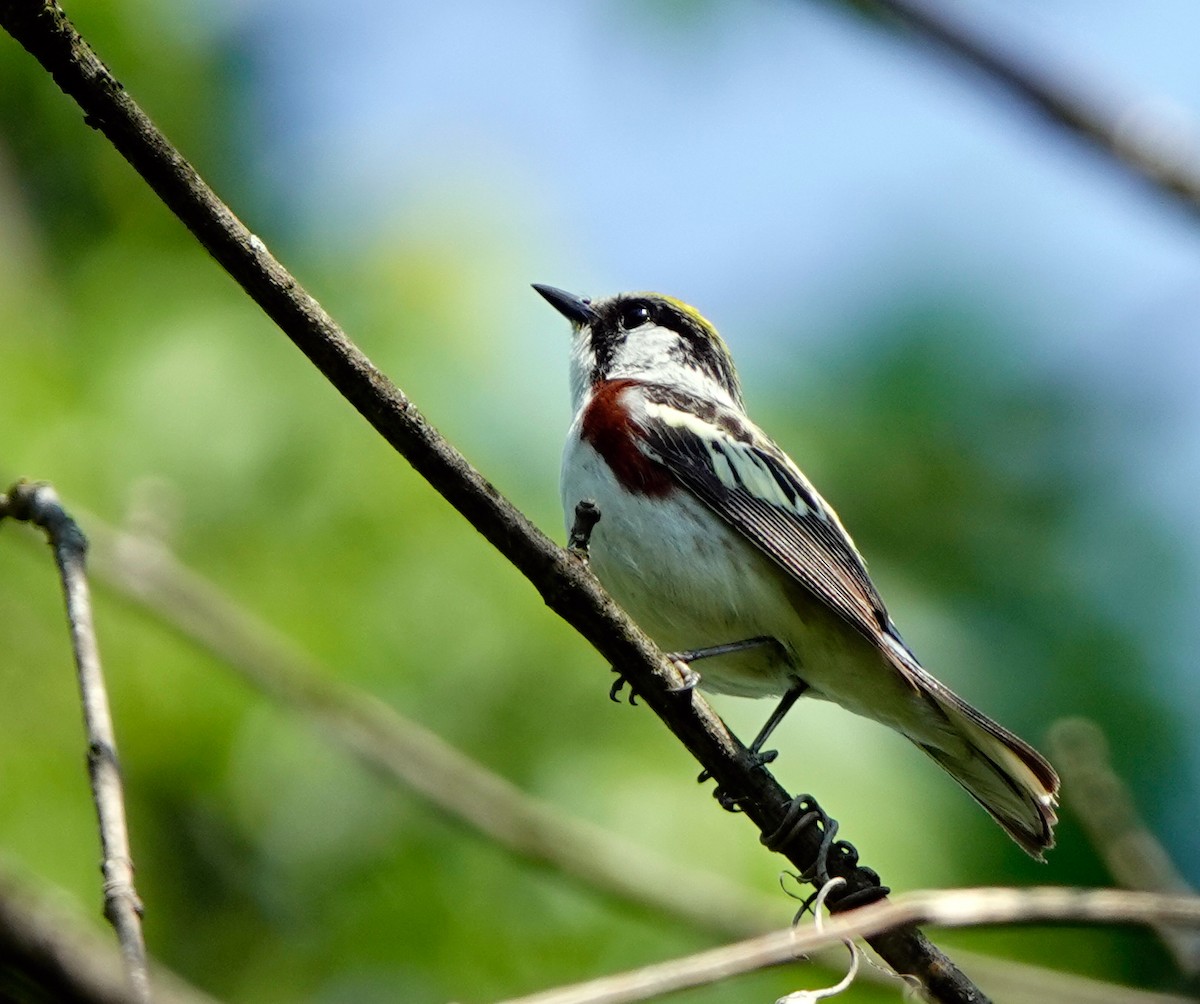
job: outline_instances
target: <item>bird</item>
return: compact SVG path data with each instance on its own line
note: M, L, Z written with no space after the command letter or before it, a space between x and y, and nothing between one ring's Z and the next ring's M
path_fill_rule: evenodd
M563 453L560 489L569 530L578 504L591 503L599 517L587 538L587 560L602 585L661 649L681 659L701 688L712 693L781 699L749 750L770 762L761 745L801 695L830 701L903 734L954 778L1028 854L1040 861L1053 845L1059 780L1052 766L1033 747L968 704L927 671L900 636L857 548L834 511L790 458L748 416L731 353L716 328L689 304L655 292L628 292L592 300L546 285L532 287L571 324L570 383L574 415Z

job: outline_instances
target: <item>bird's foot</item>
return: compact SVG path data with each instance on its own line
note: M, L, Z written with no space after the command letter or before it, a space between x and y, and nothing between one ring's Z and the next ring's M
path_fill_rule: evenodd
M687 660L676 654L669 653L665 656L672 662L680 677L680 682L671 688L673 692L680 693L690 692L695 689L700 682L701 678L700 674L692 668Z
M700 683L701 676L690 664L706 658L730 654L766 644L774 644L774 639L764 636L758 636L749 639L690 650L665 653L667 659L671 661L681 676L681 684L673 689L679 692L691 691Z
M748 751L751 762L750 769L765 767L776 760L778 756L778 750L757 751L752 749ZM697 776L697 783L703 783L712 778L710 771L704 770ZM721 798L714 791L714 797Z
M748 639L678 652L668 653L668 658L678 662L690 663L704 659L738 652L768 644L776 644L773 638L766 636L757 636Z
M671 693L688 694L697 687L701 679L701 675L689 665L690 660L695 653L685 652L683 653L665 653L665 657L671 662L679 676L679 681L670 686ZM636 694L626 677L613 667L612 671L618 674L616 680L610 689L609 698L615 702L620 703L620 693L625 686L629 684L629 704L636 704Z
M632 707L637 705L637 695L634 689L625 676L618 671L616 667L612 667L612 672L617 674L616 679L610 688L609 695L610 700L616 703L621 703L621 692L628 683L629 688L628 693L628 702Z

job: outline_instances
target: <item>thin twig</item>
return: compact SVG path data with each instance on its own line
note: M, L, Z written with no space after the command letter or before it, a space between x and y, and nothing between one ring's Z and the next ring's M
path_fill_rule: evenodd
M82 107L87 123L100 130L215 258L372 426L538 589L545 602L586 638L626 678L724 791L736 793L740 807L765 836L786 834L774 847L803 872L821 851L823 834L812 826L786 835L792 797L748 752L694 691L678 691L678 671L605 593L587 567L540 532L438 433L407 398L349 340L333 320L236 217L143 112L76 31L58 5L50 0L0 0L0 24L49 71L58 85ZM951 960L914 928L881 933L870 940L875 949L896 971L917 976L935 1000L979 1004L986 998ZM833 872L846 878L851 893L874 888L877 877L848 858Z
M839 915L825 922L821 931L813 927L786 929L744 942L596 980L505 1001L503 1004L629 1004L797 960L803 953L850 938L867 937L888 929L915 924L949 927L1073 922L1146 924L1170 922L1200 926L1200 897L1171 897L1120 890L1089 890L1047 887L1023 889L991 888L913 892Z
M1158 121L1150 109L1163 104L1145 98L1101 96L1096 87L1088 91L1033 63L1026 53L1018 56L1010 45L1007 51L963 24L953 15L926 0L868 0L866 9L880 11L916 35L931 42L999 84L1049 120L1086 142L1116 165L1174 200L1193 214L1200 212L1200 171L1195 144L1188 141L1196 130L1179 129L1179 122Z
M1172 895L1196 894L1138 813L1132 792L1111 766L1107 739L1098 725L1088 719L1060 719L1049 732L1050 744L1065 781L1068 803L1116 882L1128 889ZM1200 973L1200 932L1156 923L1152 926L1183 974L1192 977Z
M31 523L46 533L60 571L82 703L88 747L87 762L100 831L105 915L116 931L126 964L126 971L133 1000L147 1004L151 1000L141 920L142 904L134 887L133 870L115 736L92 617L85 563L87 541L77 524L63 508L52 486L18 481L0 501L0 515Z

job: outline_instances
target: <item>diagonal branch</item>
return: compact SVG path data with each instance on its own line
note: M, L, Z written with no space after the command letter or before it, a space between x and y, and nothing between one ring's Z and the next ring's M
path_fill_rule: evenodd
M0 0L0 24L50 72L59 86L81 106L88 124L99 129L215 258L368 422L535 586L547 604L574 627L626 677L724 791L735 793L737 802L774 848L804 871L826 850L828 827L797 825L797 805L769 772L760 768L694 691L678 691L678 672L604 592L584 564L550 541L519 512L430 425L410 401L356 348L331 318L212 191L130 97L75 30L60 7L51 0ZM870 943L896 971L919 977L935 1000L979 1003L986 998L948 958L912 927L873 935ZM840 854L830 858L830 873L846 878L850 893L878 892L878 876L857 864L856 856Z

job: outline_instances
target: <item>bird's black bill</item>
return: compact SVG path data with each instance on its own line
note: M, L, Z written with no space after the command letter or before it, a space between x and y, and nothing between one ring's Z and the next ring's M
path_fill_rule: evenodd
M584 325L593 323L597 318L597 314L586 300L560 289L547 285L534 283L533 288L562 315L574 325Z

